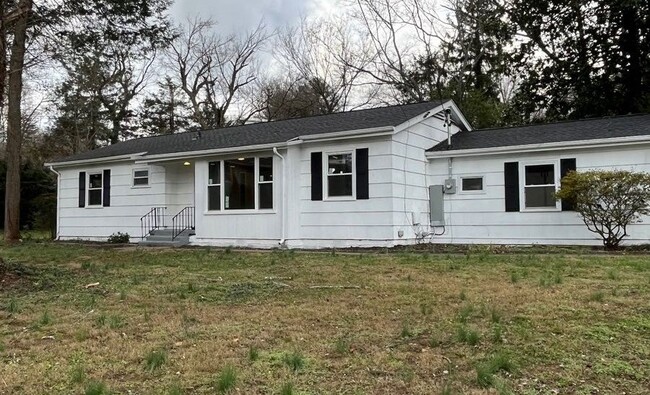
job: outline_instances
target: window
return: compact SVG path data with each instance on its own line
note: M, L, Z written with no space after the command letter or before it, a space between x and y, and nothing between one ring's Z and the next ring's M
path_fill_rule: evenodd
M208 162L208 211L273 209L273 157L251 158L242 157L220 161Z
M461 191L466 192L478 192L483 191L483 177L462 177L461 180Z
M208 210L220 210L221 192L221 175L220 177L221 164L218 160L213 162L209 162L208 168Z
M96 173L92 174L89 174L88 193L88 206L102 206L102 198L103 192L102 188L103 184L103 180L102 173Z
M255 209L255 162L254 158L237 158L239 159L227 160L224 161L224 185L225 189L224 198L224 209Z
M258 197L260 209L273 209L273 157L267 157L265 158L259 158L259 170L258 187L259 193Z
M327 192L329 197L349 197L353 196L353 158L352 153L342 153L340 154L331 154L327 156Z
M142 170L134 170L133 173L133 186L148 186L149 184L149 170L145 169L140 169Z
M535 165L528 165L524 166L524 208L557 208L557 201L555 198L557 174L555 164L537 164Z

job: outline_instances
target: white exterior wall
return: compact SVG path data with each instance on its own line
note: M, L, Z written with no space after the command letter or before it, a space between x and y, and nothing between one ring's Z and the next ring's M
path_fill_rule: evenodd
M431 239L435 243L483 244L511 244L602 245L598 235L589 232L577 213L570 211L505 212L504 162L520 162L520 176L522 163L533 161L555 162L565 158L576 158L577 171L593 169L614 169L650 172L650 145L638 145L624 148L573 149L534 153L525 153L453 158L453 177L457 179L458 191L455 195L445 195L445 234ZM443 184L447 177L448 163L446 158L431 159L429 167L429 184ZM631 235L623 242L630 244L650 242L650 224L647 218L643 223L631 226L627 232ZM484 176L484 193L463 193L460 189L460 180L461 176ZM519 206L523 207L522 199Z
M447 129L442 120L433 117L429 117L423 121L408 128L394 135L392 141L392 153L391 174L393 182L392 200L393 222L392 234L398 244L407 244L415 242L416 233L429 231L429 208L428 185L430 185L428 174L429 162L425 156L426 150L447 139ZM451 125L450 131L452 135L458 132L459 128ZM404 236L399 237L400 230Z
M288 246L298 248L335 248L362 246L393 246L392 227L392 160L390 136L381 137L343 140L337 142L305 144L290 146L288 156L289 186L288 205L290 209L288 215ZM341 198L331 199L326 196L326 165L323 166L323 201L311 201L311 152L322 152L323 160L327 161L327 155L332 153L353 152L361 148L368 148L369 199L364 200ZM353 189L356 181L356 175L353 168Z
M58 169L60 176L58 203L59 221L58 226L60 239L104 240L113 233L119 232L128 233L134 241L141 236L140 218L148 212L152 206L165 206L165 168L158 166L137 166L132 163L110 163L71 168ZM87 173L100 172L106 169L111 169L111 194L110 207L78 207L79 185L79 172L83 171ZM140 169L149 167L149 187L132 187L132 172L134 168Z
M194 187L196 230L196 235L191 239L191 243L196 245L227 246L262 248L278 247L281 238L282 187L282 160L271 151L262 152L224 156L216 156L198 160L194 164ZM240 157L252 157L268 157L273 156L273 198L274 208L270 210L231 210L207 211L208 177L208 163L212 161L220 161ZM223 200L221 204L223 209Z
M165 185L166 226L171 226L171 220L173 216L179 213L183 208L195 205L194 198L194 168L191 166L184 166L182 161L178 161L164 165L166 182Z

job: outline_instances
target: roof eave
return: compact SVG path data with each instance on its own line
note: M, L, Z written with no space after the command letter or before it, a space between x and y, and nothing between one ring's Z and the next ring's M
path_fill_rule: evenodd
M480 156L532 152L577 149L631 145L650 143L650 135L643 135L641 136L634 136L610 138L585 140L576 140L559 142L497 147L482 148L438 151L427 151L425 156L429 159L459 157Z
M98 163L116 162L125 161L132 161L146 154L146 152L142 152L138 153L113 156L109 156L105 157L84 159L68 161L62 161L58 162L56 161L44 163L44 167L55 167L59 168L64 167L72 167L80 165L84 165Z

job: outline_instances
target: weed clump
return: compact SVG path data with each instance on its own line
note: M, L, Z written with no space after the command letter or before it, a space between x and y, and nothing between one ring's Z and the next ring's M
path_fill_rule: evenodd
M222 370L219 375L217 379L216 388L219 393L224 394L229 392L234 389L237 379L237 373L235 368L231 365L226 365Z
M167 352L162 349L158 350L153 350L148 353L145 359L145 369L150 372L153 372L160 369L164 365L167 360Z

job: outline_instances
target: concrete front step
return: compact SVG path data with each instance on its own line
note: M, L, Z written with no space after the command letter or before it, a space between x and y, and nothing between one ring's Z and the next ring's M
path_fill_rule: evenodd
M195 234L194 230L189 229L184 231L180 234L173 240L172 239L173 230L169 229L156 229L144 240L140 242L140 245L157 246L179 246L188 245L190 236Z

